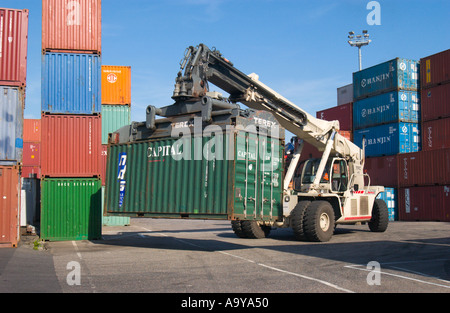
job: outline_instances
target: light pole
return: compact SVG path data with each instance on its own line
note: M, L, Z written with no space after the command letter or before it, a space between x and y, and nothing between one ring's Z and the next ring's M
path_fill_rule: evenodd
M362 70L361 51L361 47L367 45L372 41L369 39L369 35L367 31L368 30L364 30L362 31L363 35L356 35L355 37L355 33L351 30L349 33L348 39L349 37L348 43L353 47L358 47L359 67L360 72Z

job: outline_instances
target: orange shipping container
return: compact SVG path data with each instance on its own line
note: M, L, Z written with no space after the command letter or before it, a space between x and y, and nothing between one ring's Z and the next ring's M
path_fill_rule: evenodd
M42 0L42 51L87 53L92 53L101 54L101 0Z
M102 104L119 105L131 105L131 66L111 66L103 65L102 68L102 79L101 77L102 84L101 88L102 92L102 99L101 97Z
M18 237L19 217L18 213L20 184L19 175L19 168L16 166L0 166L0 247L16 247L18 242Z
M24 119L23 136L23 141L26 142L40 142L41 140L41 120L39 119Z

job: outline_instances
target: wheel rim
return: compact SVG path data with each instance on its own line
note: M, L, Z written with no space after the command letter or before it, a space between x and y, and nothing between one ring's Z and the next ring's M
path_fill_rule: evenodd
M328 215L329 214L323 213L320 216L319 221L319 225L322 230L323 231L327 231L330 225L330 219Z

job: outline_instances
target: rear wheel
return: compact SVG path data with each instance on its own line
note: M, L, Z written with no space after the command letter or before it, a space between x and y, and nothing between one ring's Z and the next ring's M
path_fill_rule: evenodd
M305 234L308 240L312 241L323 242L329 241L333 235L335 222L335 216L334 211L330 203L326 201L313 201L308 207L305 213L304 220L304 228Z
M297 203L297 204L291 213L291 227L294 233L294 235L295 239L300 240L307 240L306 236L304 232L304 217L306 209L309 205L310 205L311 201L305 200Z
M242 224L241 226L242 221L238 220L232 220L231 222L232 228L235 234L240 238L246 238L246 236L242 228Z
M373 232L383 232L387 229L389 221L389 216L388 209L386 204L383 200L379 199L375 199L372 211L372 217L368 224L369 225L369 229Z
M270 226L259 225L256 221L250 220L246 220L241 222L241 226L245 235L245 237L249 238L258 239L265 238L269 235L271 228Z

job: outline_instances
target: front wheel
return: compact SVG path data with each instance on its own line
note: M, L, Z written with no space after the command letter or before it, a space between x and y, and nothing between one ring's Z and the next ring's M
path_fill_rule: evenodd
M329 241L333 235L335 222L335 216L334 211L330 203L326 201L313 201L307 208L305 213L304 220L304 229L307 239L311 241L324 242Z
M368 224L369 225L369 229L373 232L383 232L387 229L389 221L389 214L387 206L385 202L386 201L384 201L380 199L376 199L373 206L372 213L372 217Z

